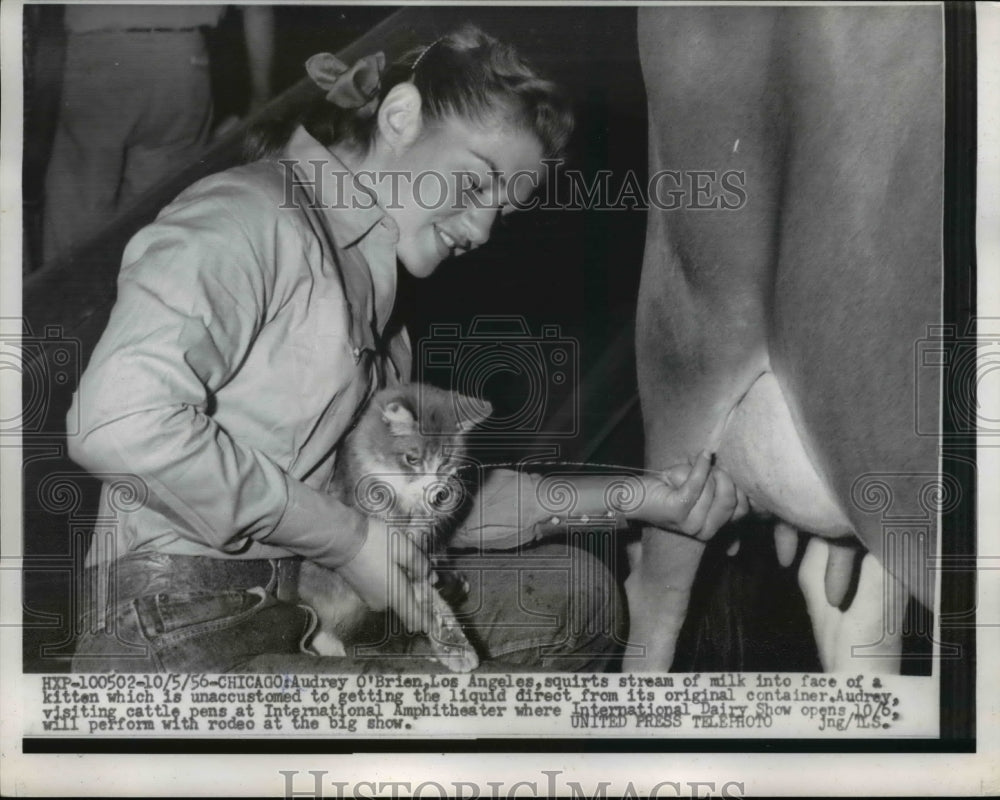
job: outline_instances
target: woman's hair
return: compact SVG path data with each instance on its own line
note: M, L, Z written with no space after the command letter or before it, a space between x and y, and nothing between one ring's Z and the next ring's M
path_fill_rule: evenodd
M572 130L574 116L554 83L539 76L514 48L497 40L470 24L434 41L432 45L411 50L387 68L381 79L379 105L395 84L411 80L421 94L423 119L433 121L450 116L486 123L501 121L537 136L546 158L561 157ZM366 152L374 141L377 129L377 114L363 117L335 105L320 95L299 112L281 120L267 121L250 128L243 151L248 161L276 154L284 146L297 126L301 125L325 147L342 142Z

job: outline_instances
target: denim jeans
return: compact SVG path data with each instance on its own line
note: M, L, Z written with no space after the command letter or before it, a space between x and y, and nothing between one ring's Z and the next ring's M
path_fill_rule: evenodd
M309 607L297 604L287 582L289 560L234 560L146 553L129 555L114 563L105 609L94 606L84 612L72 670L80 672L380 672L445 672L448 668L433 660L427 639L406 634L395 615L384 613L384 628L367 644L355 646L347 657L321 657L310 653L304 644L315 628L315 615ZM470 589L455 611L481 658L480 671L605 671L617 666L627 626L623 593L603 562L579 548L563 544L548 544L515 553L449 556L445 567L464 576Z

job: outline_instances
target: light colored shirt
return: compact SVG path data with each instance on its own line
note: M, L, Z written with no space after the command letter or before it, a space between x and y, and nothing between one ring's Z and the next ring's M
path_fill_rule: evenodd
M79 434L69 437L70 457L99 477L105 476L99 513L113 539L113 547L92 546L87 562L94 565L137 551L250 559L300 555L333 569L355 556L367 532L367 519L325 492L333 472L337 445L376 387L410 378L411 348L404 328L391 336L374 309L391 306L395 291L397 226L367 192L356 187L346 167L300 127L279 158L262 160L205 178L183 192L127 244L119 277L117 301L75 395L69 418L79 421ZM500 469L490 475L459 534L459 543L475 546L483 538L509 547L538 537L548 516L535 496L536 477ZM135 475L142 486L140 501L122 503L114 488L116 474ZM373 272L379 275L389 297L376 297Z

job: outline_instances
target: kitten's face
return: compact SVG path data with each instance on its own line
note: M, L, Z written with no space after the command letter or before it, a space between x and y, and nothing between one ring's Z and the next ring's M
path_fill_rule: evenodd
M467 451L465 437L468 430L486 418L492 411L490 404L421 384L411 384L379 392L373 399L353 443L366 474L388 485L395 498L391 514L411 517L438 519L454 513L462 502L461 486L456 477L457 470L463 465Z

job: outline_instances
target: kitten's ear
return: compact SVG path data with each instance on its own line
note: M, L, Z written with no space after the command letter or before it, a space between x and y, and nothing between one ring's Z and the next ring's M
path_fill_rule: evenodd
M416 429L416 419L412 411L403 403L397 400L393 400L384 406L382 412L382 419L388 426L391 434L395 436L412 435Z
M486 420L493 412L492 405L486 400L458 395L457 404L460 414L456 428L462 432L468 432Z

